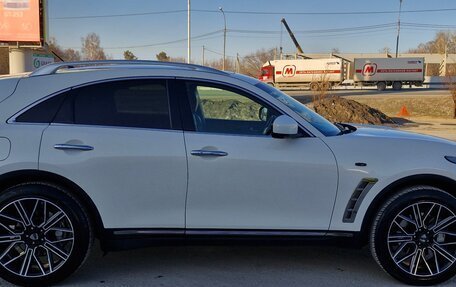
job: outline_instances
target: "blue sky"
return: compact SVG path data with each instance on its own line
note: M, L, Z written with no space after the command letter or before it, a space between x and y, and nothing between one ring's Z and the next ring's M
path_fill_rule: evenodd
M248 30L275 31L275 33L251 33L229 32L227 39L227 56L235 56L237 52L242 56L261 48L280 47L280 18L285 17L296 35L305 52L330 52L332 48L337 48L342 52L376 52L386 46L395 49L396 29L393 24L373 29L330 33L326 32L308 33L309 30L335 29L388 24L397 22L397 14L317 15L293 15L235 14L228 11L293 12L346 12L399 10L399 0L353 0L349 1L335 0L265 0L259 1L237 0L224 1L220 0L192 0L192 10L216 10L221 6L226 12L227 26L229 30ZM141 59L155 59L155 55L164 50L172 57L186 57L188 44L184 41L160 45L156 44L186 39L187 35L187 12L116 17L82 18L60 18L71 17L126 14L182 10L187 10L187 0L168 0L164 1L150 0L77 0L49 0L49 36L54 37L61 46L80 49L82 37L91 32L99 33L104 50L115 58L121 58L124 50L129 49ZM201 12L193 11L192 16L192 37L214 32L215 34L192 40L192 60L200 63L202 46L207 46L206 59L216 59L223 50L223 15L219 12ZM456 10L443 12L413 13L402 13L401 22L446 25L456 31ZM402 27L399 51L405 51L433 38L436 28ZM456 8L456 0L403 0L402 10L413 10L449 8ZM294 52L295 48L287 34L284 32L282 41L284 52ZM154 45L146 47L131 47L143 45Z

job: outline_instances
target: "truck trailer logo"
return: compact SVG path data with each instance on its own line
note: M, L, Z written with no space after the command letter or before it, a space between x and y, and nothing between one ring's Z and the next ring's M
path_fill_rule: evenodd
M296 66L292 65L287 65L285 66L284 67L282 73L283 77L293 77L295 75L296 71Z
M376 74L377 70L377 64L373 63L369 63L365 64L362 71L362 75L365 76L372 76Z

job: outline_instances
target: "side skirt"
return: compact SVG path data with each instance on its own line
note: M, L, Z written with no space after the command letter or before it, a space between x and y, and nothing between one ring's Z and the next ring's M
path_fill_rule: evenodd
M273 230L245 230L223 229L119 229L106 229L101 239L101 246L104 252L133 249L154 246L199 245L303 245L335 245L345 247L361 247L359 232L333 231L328 232L320 231Z

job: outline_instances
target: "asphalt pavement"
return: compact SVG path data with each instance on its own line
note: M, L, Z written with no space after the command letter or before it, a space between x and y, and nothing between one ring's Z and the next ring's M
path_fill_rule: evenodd
M253 287L284 286L288 287L299 286L403 286L380 269L371 257L368 249L355 249L327 246L181 246L177 247L158 247L111 253L105 256L98 250L94 251L82 269L61 284L61 286L146 286L199 287L246 286ZM443 286L456 286L456 278L442 285ZM0 286L10 286L1 281Z

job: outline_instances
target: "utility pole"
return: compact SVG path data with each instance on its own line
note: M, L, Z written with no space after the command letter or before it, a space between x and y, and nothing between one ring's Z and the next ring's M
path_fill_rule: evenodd
M203 44L202 49L202 64L204 67L205 63L205 47Z
M187 51L187 63L190 63L191 61L191 5L190 0L188 0L188 26L187 24L188 32Z
M402 0L399 0L400 2L398 18L397 35L396 47L396 51L395 55L397 59L398 56L399 39L400 35L400 18L401 14Z
M226 34L227 30L226 23L226 17L222 7L219 7L219 9L222 13L224 18L224 39L223 56L223 70L225 70L226 56Z

